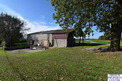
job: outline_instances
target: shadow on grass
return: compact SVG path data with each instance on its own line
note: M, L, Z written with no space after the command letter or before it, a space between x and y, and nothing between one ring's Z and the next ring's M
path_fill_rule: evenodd
M76 43L75 46L93 46L104 45L104 44L91 43Z

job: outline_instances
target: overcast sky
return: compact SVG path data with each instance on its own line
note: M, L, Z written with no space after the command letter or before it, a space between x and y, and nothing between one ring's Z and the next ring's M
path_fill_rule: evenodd
M46 0L0 0L0 13L3 12L3 13L7 13L11 15L21 19L22 20L26 22L25 28L26 27L31 29L26 33L31 33L41 31L50 30L61 29L58 24L55 23L55 20L53 20L52 16L54 12L55 12L53 7L51 6L51 2ZM103 33L96 32L95 27L93 27L94 32L94 36L90 36L90 38L97 38L101 35L103 35Z

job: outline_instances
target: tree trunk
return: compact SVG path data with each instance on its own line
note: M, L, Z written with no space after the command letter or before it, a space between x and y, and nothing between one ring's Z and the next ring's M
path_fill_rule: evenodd
M80 35L79 42L80 44L81 42L81 37Z
M84 37L82 37L82 43L84 43Z
M115 24L111 26L111 41L110 50L113 51L119 51L120 49L120 43L121 35L121 31L122 27L121 29L121 24L117 23L119 24Z

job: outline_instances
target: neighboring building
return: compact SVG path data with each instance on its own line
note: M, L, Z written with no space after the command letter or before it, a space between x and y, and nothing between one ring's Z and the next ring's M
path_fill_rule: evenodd
M42 45L40 46L51 47L67 47L74 46L75 42L75 39L73 37L74 33L74 29L69 29L68 28L67 33L62 31L63 30L57 30L45 31L33 33L27 35L27 43L29 46Z

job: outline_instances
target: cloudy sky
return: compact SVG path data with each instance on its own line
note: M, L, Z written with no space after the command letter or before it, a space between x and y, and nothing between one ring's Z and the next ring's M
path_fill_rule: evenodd
M21 20L25 21L26 25L24 26L31 29L27 32L27 34L30 33L41 31L50 30L61 29L58 24L55 23L55 20L53 20L52 16L54 12L55 12L53 6L52 8L50 0L49 1L45 0L0 0L0 13L7 13L11 15L21 19ZM99 33L95 31L94 32L94 36L90 36L90 38L97 38L104 33ZM95 30L95 26L93 29Z

